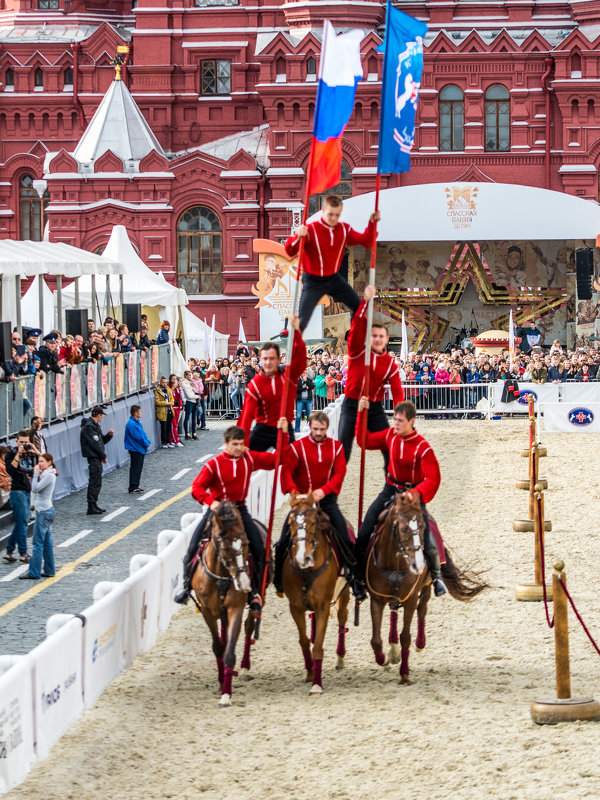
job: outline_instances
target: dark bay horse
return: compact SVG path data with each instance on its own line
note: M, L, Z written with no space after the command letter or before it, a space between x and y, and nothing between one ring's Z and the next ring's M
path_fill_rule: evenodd
M219 704L221 708L231 706L232 682L236 658L235 649L241 629L244 609L251 586L248 561L249 543L238 509L234 503L224 500L215 510L211 537L207 545L200 555L200 560L192 580L196 603L208 626L212 637L212 649L217 661L218 675L222 695ZM246 619L244 655L241 664L242 676L247 677L250 666L250 650L254 619L249 613ZM221 628L220 633L218 627L219 620Z
M415 643L417 651L425 648L425 621L431 590L431 579L423 553L423 537L425 529L425 517L417 494L398 493L387 510L367 558L366 575L372 618L372 636L371 643L377 664L383 666L400 661L400 676L402 684L409 684L409 657L411 638L410 628L415 609L418 617L418 631ZM446 549L446 563L442 565L442 576L451 596L459 601L470 601L488 586L474 574L461 571L454 563ZM383 612L386 605L391 607L390 641L391 647L388 657L383 652L381 630ZM396 624L398 607L403 607L404 613L400 640L401 650L398 655Z
M303 654L306 673L306 682L311 682L310 696L322 695L322 676L323 644L339 572L339 564L331 543L329 522L319 510L311 492L307 495L297 495L290 498L291 511L288 518L291 536L291 546L284 562L282 575L284 592L288 599L291 613L298 629L300 646ZM337 669L342 668L346 651L345 644L346 623L348 617L349 587L345 584L337 601L338 634L337 657ZM306 632L306 611L313 611L312 652L311 643Z

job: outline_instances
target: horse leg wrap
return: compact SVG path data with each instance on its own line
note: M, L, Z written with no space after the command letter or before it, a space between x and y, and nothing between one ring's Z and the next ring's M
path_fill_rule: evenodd
M222 685L224 680L224 665L223 658L217 658L218 676L219 683Z
M398 644L399 639L397 625L398 627L398 612L393 610L390 613L390 619L389 642L391 644Z
M308 672L312 672L314 662L309 648L308 650L303 650L305 668Z
M345 635L348 629L343 626L338 626L338 642L336 652L337 656L344 657L346 654Z
M252 640L250 636L246 636L244 642L244 648L243 655L240 666L241 669L250 669L251 664L250 657L250 651Z
M222 688L222 694L227 694L231 696L232 692L232 679L234 672L233 667L224 666L224 674Z
M421 650L424 649L426 644L425 623L425 619L417 621L417 636L415 642L415 647Z
M385 662L385 654L382 652L378 652L380 653L375 653L375 659L377 664L381 666L383 666Z
M313 685L318 685L322 687L322 659L315 659L313 663Z
M404 649L404 647L401 651L401 655L400 674L407 676L409 675L409 668L408 663L409 659L410 649Z

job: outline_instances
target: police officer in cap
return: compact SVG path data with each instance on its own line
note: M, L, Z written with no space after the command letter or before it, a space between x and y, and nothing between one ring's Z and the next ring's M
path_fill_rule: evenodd
M53 371L51 372L62 374L63 371L59 362L59 356L58 333L52 332L43 337L44 344L39 349L38 353L40 360L40 370L46 372Z
M111 440L114 434L114 430L110 429L107 434L103 434L100 425L104 411L100 406L96 406L92 409L90 418L84 418L81 423L80 442L83 457L88 460L89 472L89 480L87 494L88 506L87 515L103 514L105 510L98 507L98 500L102 485L102 477L103 463L106 463L106 457L105 444Z

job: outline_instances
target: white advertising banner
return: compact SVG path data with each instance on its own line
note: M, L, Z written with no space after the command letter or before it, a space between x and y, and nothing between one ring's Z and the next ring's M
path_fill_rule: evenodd
M27 655L0 676L0 794L6 793L25 778L35 761L32 683L32 661Z
M540 403L540 410L543 414L544 426L544 432L549 433L563 432L576 433L600 433L600 403L585 403L572 404L564 403Z
M188 545L188 537L182 532L158 555L161 570L158 615L157 625L160 632L166 630L173 615L182 607L172 601L175 595L183 589L183 561Z
M126 663L128 608L128 588L124 583L119 585L100 600L86 609L83 613L86 619L84 630L83 681L84 689L84 702L86 707L90 708L104 690L122 671Z
M566 382L560 385L561 395L563 402L571 404L579 404L600 403L600 383L596 382L588 383L574 383Z
M83 641L83 632L82 621L78 618L73 618L44 641L30 653L33 665L34 707L36 750L38 758L45 758L53 745L83 713L82 655Z
M529 395L533 395L534 399L534 407L537 411L537 406L538 402L549 403L559 402L559 384L547 384L519 383L520 397L515 402L507 403L502 403L501 398L504 386L504 382L500 381L489 385L492 393L491 396L493 400L493 411L500 413L528 413L528 399Z
M160 601L160 584L161 564L158 557L154 557L151 561L133 574L124 582L128 589L128 595L127 656L127 664L131 663L138 654L145 651L155 643L158 630L158 617Z

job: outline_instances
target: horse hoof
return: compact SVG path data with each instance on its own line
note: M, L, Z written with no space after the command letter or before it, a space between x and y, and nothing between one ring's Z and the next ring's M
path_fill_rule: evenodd
M313 684L309 692L309 696L315 697L316 696L320 696L323 692L323 690L321 686L317 684Z
M401 673L400 680L400 684L403 685L411 685L412 683L408 675L402 675Z
M340 670L344 668L345 664L344 659L345 658L341 656L337 656L336 669L336 670Z
M241 681L243 681L247 682L252 680L255 678L250 674L250 670L246 668L241 668L239 672L239 677Z
M389 672L391 668L391 665L389 659L386 658L386 660L382 665L384 671Z
M398 644L394 643L390 645L390 649L388 655L388 659L391 664L396 664L400 663L400 649Z
M425 645L424 645L421 647L420 647L416 645L415 644L415 648L416 652L421 652L425 649Z
M220 701L219 702L219 708L227 708L231 706L231 697L230 695L225 693L221 697Z

